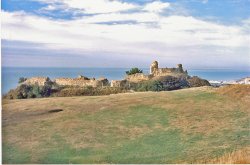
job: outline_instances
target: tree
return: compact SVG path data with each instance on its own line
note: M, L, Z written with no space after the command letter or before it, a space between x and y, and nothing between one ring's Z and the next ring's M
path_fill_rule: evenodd
M138 73L143 73L143 70L141 70L137 68L133 68L128 71L125 72L127 73L125 74L130 75Z

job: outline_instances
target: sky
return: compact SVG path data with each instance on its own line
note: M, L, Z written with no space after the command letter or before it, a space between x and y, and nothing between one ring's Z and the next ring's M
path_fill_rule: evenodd
M113 67L125 68L134 67L147 67L155 60L159 61L160 67L173 67L182 62L184 68L193 69L250 69L250 0L153 0L1 0L1 34L2 66L29 67Z

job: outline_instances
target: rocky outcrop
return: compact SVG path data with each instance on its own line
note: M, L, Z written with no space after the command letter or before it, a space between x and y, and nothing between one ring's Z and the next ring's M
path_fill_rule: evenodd
M207 86L211 86L211 85L207 80L199 78L200 77L194 76L193 77L189 77L187 80L188 82L190 87L194 87Z
M190 87L190 86L186 78L187 77L183 77L167 76L163 76L159 77L156 77L152 80L160 81L163 85L164 90L174 90L186 88Z

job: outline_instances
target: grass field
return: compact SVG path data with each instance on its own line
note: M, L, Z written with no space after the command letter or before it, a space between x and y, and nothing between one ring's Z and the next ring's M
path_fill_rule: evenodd
M74 97L33 99L21 100L3 100L2 123L3 137L3 163L250 163L249 153L250 145L250 85L240 85L217 89L209 87L193 88L168 92L148 92L121 94L106 96ZM64 111L56 112L48 112L55 109L61 109Z

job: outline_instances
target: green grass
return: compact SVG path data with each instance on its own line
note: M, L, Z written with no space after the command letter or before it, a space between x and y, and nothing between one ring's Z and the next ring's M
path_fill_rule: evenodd
M2 148L3 152L2 159L3 157L2 161L9 164L27 164L31 162L31 152L24 150L21 149L14 146L10 144L4 144L3 142Z
M183 90L183 91L148 93L127 94L98 97L81 97L67 98L35 99L24 102L22 100L15 102L2 105L4 108L3 116L7 118L14 118L21 121L17 124L10 119L3 127L3 163L194 163L208 161L232 151L243 147L250 146L249 139L249 121L248 112L244 103L237 100L233 102L225 97L210 91L198 90ZM64 112L40 116L29 116L28 112L25 112L29 119L21 120L21 116L12 116L20 114L20 110L28 107L35 112L48 108L54 108L55 102L58 108L63 108ZM12 111L17 113L9 113Z

